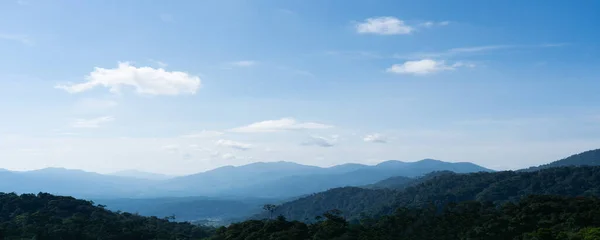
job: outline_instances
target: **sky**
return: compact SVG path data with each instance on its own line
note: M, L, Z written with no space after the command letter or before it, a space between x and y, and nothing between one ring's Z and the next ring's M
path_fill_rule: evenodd
M48 1L41 0L0 0L0 168L20 170L60 167L105 173L128 169L178 175L200 172L226 165L241 165L253 162L288 161L325 167L348 162L374 164L388 160L414 161L431 158L452 162L472 162L495 170L515 169L546 163L586 150L600 148L600 28L600 2L589 0L574 1L518 0L490 1L466 0L432 0L410 1L388 0L207 0L155 1L133 0Z

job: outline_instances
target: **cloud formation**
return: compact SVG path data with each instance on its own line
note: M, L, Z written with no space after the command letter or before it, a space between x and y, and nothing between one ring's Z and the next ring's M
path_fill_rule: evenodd
M546 48L550 48L561 47L567 45L566 43L551 43L547 44L523 45L486 45L476 46L460 47L448 49L444 51L436 52L421 52L406 54L395 54L393 58L410 60L428 58L447 58L455 56L471 55L491 52L500 50L513 49L525 49Z
M241 60L243 61L238 61L230 63L232 66L241 67L248 67L256 65L257 63L256 61L246 60Z
M311 136L309 141L307 141L301 144L301 145L305 146L309 146L328 147L333 147L337 141L339 137L340 136L334 135L328 138L326 137L316 136Z
M13 41L19 42L25 45L33 45L34 43L34 41L29 38L29 37L25 35L13 34L4 34L0 33L0 40L4 40Z
M180 137L187 138L207 138L220 136L224 134L223 132L215 131L201 130L203 131L187 134Z
M244 150L242 151L249 150L251 147L251 145L249 144L238 142L230 140L221 139L221 140L216 141L216 145L224 147L227 147L239 150Z
M230 131L234 132L249 133L279 132L284 131L306 130L311 129L324 129L331 128L332 126L319 123L311 122L299 122L292 118L283 118L278 120L269 120L255 123L245 126L232 129Z
M150 67L135 67L126 62L120 62L117 68L108 69L102 68L97 68L86 77L86 82L76 84L64 85L57 85L56 88L65 90L70 93L78 93L90 90L97 87L102 87L109 88L110 92L115 93L120 93L123 87L133 87L138 94L157 95L195 94L201 85L201 81L199 77L191 75L187 73L178 71L167 71L161 68L157 69Z
M386 16L388 17L383 17L369 18L362 22L356 24L356 31L361 34L367 34L390 35L400 35L409 34L415 30L413 27L409 26L403 21L397 18Z
M450 24L450 22L448 21L437 22L431 21L426 21L428 22L424 22L420 24L419 25L419 26L429 28L439 26L446 26Z
M372 133L374 134L370 134L364 137L363 139L365 142L380 143L387 143L388 141L387 137L381 134L377 133Z
M406 74L415 75L419 76L426 75L437 72L454 70L460 67L473 67L476 65L460 62L458 62L451 65L447 65L444 61L438 61L430 59L422 59L424 60L411 61L407 61L402 64L395 64L386 70L388 72L398 74Z
M71 127L76 128L98 128L103 124L114 121L115 119L114 117L110 116L103 116L105 117L101 117L90 119L77 119L73 122L71 123Z

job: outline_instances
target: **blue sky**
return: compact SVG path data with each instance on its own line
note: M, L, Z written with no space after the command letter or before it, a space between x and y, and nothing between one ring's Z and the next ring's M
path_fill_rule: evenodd
M600 3L596 1L448 1L442 0L408 1L287 0L125 1L73 1L8 0L0 2L0 125L0 167L21 170L49 167L64 167L106 172L132 168L147 171L175 174L193 173L225 165L238 165L256 161L289 161L324 166L348 162L375 163L391 159L410 161L429 158L451 161L469 161L494 169L512 169L540 164L600 146L599 40Z

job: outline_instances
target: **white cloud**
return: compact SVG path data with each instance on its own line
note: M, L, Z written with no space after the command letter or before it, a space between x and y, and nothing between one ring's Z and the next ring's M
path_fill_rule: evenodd
M328 147L332 147L336 144L339 137L340 136L334 135L330 136L332 137L312 136L311 136L309 141L302 143L302 145L307 146L311 146Z
M377 133L372 133L374 134L370 134L364 137L363 139L365 142L380 143L387 143L388 141L387 137L381 134Z
M221 139L215 142L219 146L231 148L239 150L249 150L252 146L249 144L238 142L230 140Z
M30 2L25 0L17 0L17 2L16 0L17 4L22 5L30 5Z
M358 33L365 34L394 35L409 34L414 31L414 28L405 24L405 22L397 18L393 17L378 17L376 18L368 18L363 22L356 24L356 30Z
M241 60L243 61L238 61L230 63L230 65L238 67L250 67L256 65L257 63L256 61L248 60Z
M517 49L522 48L526 49L531 48L546 48L561 47L569 44L563 43L551 43L549 44L521 45L489 45L475 46L452 48L444 51L436 52L421 52L406 54L396 54L393 56L394 58L411 60L415 59L430 58L446 58L459 55L469 55L478 54L500 50L507 49Z
M450 22L448 21L437 22L431 21L427 21L420 24L418 25L422 27L429 28L439 26L446 26L450 24Z
M97 68L86 77L87 82L67 85L57 85L56 88L65 90L70 93L80 93L100 86L108 88L114 93L119 93L123 87L133 87L138 94L159 95L195 94L201 85L201 81L199 77L190 75L184 72L174 71L170 72L163 69L157 69L150 67L142 67L138 68L126 62L118 63L118 67L113 69Z
M111 116L103 116L105 117L101 117L90 119L76 119L73 123L72 121L71 127L76 128L97 128L106 123L111 122L115 120L115 118Z
M165 68L169 65L168 64L162 61L151 59L147 60L149 61L157 66L161 68Z
M460 67L474 67L475 65L470 63L458 62L451 65L447 65L444 61L438 61L430 59L422 59L424 60L412 61L407 61L402 64L395 64L386 70L388 72L398 74L424 75L442 71L446 71L453 70Z
M4 34L0 33L0 40L4 40L13 41L19 42L25 45L33 45L34 43L34 41L29 38L29 37L25 35L15 34Z
M234 155L230 153L226 153L219 155L220 158L228 160L236 159L237 157Z
M236 132L254 133L261 132L272 132L289 131L296 130L319 129L324 129L331 128L332 126L319 123L309 122L299 122L292 118L284 118L277 120L269 120L250 124L250 125L232 129L229 131Z
M224 134L225 133L217 131L201 130L203 131L187 134L180 137L187 138L208 138L220 136Z

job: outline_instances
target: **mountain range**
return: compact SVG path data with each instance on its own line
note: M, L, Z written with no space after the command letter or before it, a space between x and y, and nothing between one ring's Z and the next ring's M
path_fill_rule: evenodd
M376 165L346 164L325 168L288 162L259 162L241 166L227 166L204 172L185 176L176 177L133 171L123 171L109 174L105 174L60 168L49 168L31 171L0 171L0 192L33 193L44 192L90 199L100 204L106 205L108 209L140 213L144 215L155 215L161 217L175 215L181 220L216 219L220 221L258 214L263 203L281 204L309 194L339 187L368 185L395 176L414 177L423 175L433 171L451 171L459 173L478 172L488 172L492 170L470 163L452 163L429 159L414 162L388 161Z
M488 172L481 172L462 174L450 171L443 171L433 172L422 177L410 178L399 176L389 178L375 183L360 187L348 187L336 188L313 194L279 205L273 214L283 216L291 220L310 221L316 216L333 209L342 211L345 217L357 219L363 215L386 215L401 207L423 207L429 204L442 205L451 202L474 201L488 202L496 204L507 202L516 201L525 196L538 194L568 196L591 196L600 197L600 148L578 154L538 167L514 171ZM265 218L264 213L253 218Z
M236 167L228 166L196 174L170 178L168 176L131 171L120 172L111 174L104 174L59 168L49 168L31 171L18 172L14 171L0 171L0 191L6 192L29 193L43 192L87 198L145 198L168 197L185 197L194 196L219 197L287 198L326 190L330 188L349 186L358 186L372 183L393 176L405 176L412 177L422 175L433 171L448 170L460 173L484 171L493 171L471 163L452 163L435 160L428 159L415 162L387 161L373 166L357 164L346 164L325 168L305 165L289 162L260 162Z
M0 192L36 193L46 192L87 198L106 206L109 210L135 212L143 215L164 217L174 215L180 220L190 221L204 219L222 221L241 220L248 216L260 217L261 205L266 204L278 204L276 212L290 219L307 220L327 210L340 209L351 218L363 213L384 214L400 206L418 205L428 201L438 202L472 200L510 201L526 194L545 193L594 195L600 191L592 186L574 190L567 187L575 181L582 181L600 185L600 178L596 179L596 174L600 175L600 167L589 170L555 170L556 167L567 166L600 165L600 150L593 150L578 154L544 165L516 171L497 172L471 163L453 163L430 159L413 162L390 160L376 165L346 164L326 168L287 162L259 162L241 166L227 166L200 173L177 177L128 170L109 174L104 174L59 168L51 168L21 172L0 170ZM548 187L548 183L560 187Z

